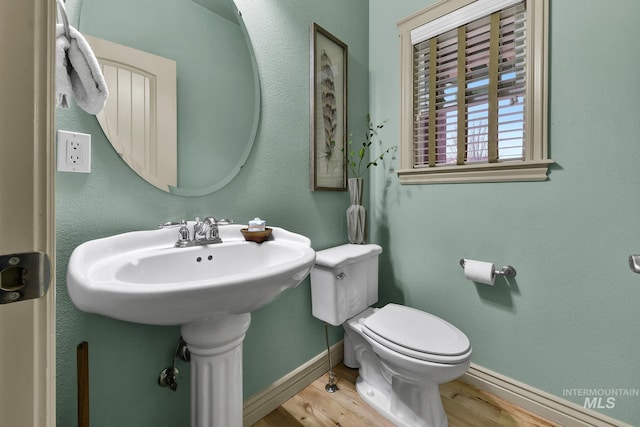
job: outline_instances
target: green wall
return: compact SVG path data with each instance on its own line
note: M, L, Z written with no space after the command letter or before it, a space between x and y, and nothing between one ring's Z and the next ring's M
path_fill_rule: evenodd
M550 0L550 81L549 148L554 164L546 183L461 184L400 186L396 176L378 168L370 184L373 216L372 238L386 248L381 265L381 302L392 300L432 312L456 325L468 335L474 348L472 362L583 406L585 397L563 395L563 389L640 389L640 325L638 307L640 300L640 277L627 268L627 255L640 252L640 230L638 226L640 173L640 50L636 38L640 4L637 0ZM370 109L373 117L391 119L384 131L384 144L395 145L399 134L399 42L397 21L435 2L428 0L370 0L369 44L370 72ZM498 280L494 288L466 281L457 260L463 257L513 265L518 272L515 281ZM635 425L640 425L640 397L615 397L614 407L597 411Z
M346 222L344 213L349 203L346 192L309 192L309 30L311 22L316 22L349 45L349 114L354 132L363 133L369 105L368 64L368 2L364 0L330 0L324 1L274 0L267 2L236 0L253 43L262 83L262 114L257 139L248 161L234 180L219 191L208 196L189 198L166 194L143 181L123 163L104 137L96 119L75 108L57 111L57 128L92 134L92 174L57 173L56 196L57 233L57 424L62 426L76 425L76 345L84 340L89 342L90 362L91 421L93 426L187 426L189 417L189 369L185 363L177 363L181 373L177 393L155 385L159 371L168 366L180 333L178 327L156 327L132 324L81 312L72 305L66 290L65 275L68 257L76 246L85 241L126 231L153 228L160 222L207 215L232 218L242 224L258 214L270 223L309 236L316 250L346 242ZM244 348L244 392L247 399L318 354L325 348L322 323L311 316L309 283L307 279L298 288L286 292L271 304L254 313ZM78 4L68 1L72 25L77 25ZM330 339L334 342L341 338L341 329L332 327Z
M616 0L615 6L602 0L551 0L549 149L554 162L547 182L400 186L391 170L396 164L387 160L370 175L371 240L382 244L385 250L381 264L381 302L396 301L432 312L457 325L468 335L474 348L472 362L583 406L585 398L563 395L564 389L640 389L640 328L637 305L640 300L640 277L628 271L627 255L639 252L640 232L635 226L640 209L640 167L639 51L634 37L640 5L636 0ZM308 54L309 24L317 22L349 45L349 126L358 136L364 129L359 119L370 111L375 122L390 119L380 136L385 147L399 143L399 41L396 22L429 4L432 0L268 1L236 0L253 42L262 81L262 115L258 138L247 164L229 185L208 197L188 198L168 195L147 184L125 166L102 135L96 120L78 109L58 110L58 127L93 134L93 170L90 175L57 173L58 277L58 425L75 425L75 346L84 339L90 342L92 425L127 426L185 425L188 415L189 366L179 363L182 375L177 393L155 386L158 371L167 366L179 334L179 328L134 325L80 312L69 301L65 286L66 261L73 248L83 241L130 230L151 228L160 221L212 214L243 222L259 214L270 222L310 236L316 250L345 242L347 194L308 191ZM323 350L322 323L312 318L307 281L255 314L245 344L245 397L251 396ZM464 280L458 261L462 256L516 266L518 274L513 282L498 281L493 289ZM632 424L640 424L638 397L617 397L614 407L598 411ZM331 329L333 342L341 336L339 328Z

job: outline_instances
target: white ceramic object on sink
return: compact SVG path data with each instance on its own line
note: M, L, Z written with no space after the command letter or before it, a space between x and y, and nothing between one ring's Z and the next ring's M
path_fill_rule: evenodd
M297 286L308 274L315 261L315 253L307 237L273 226L271 238L263 243L245 241L240 230L247 226L231 224L218 227L222 243L182 248L173 247L179 235L176 227L125 233L83 243L74 250L69 261L67 275L67 288L73 303L81 310L131 322L159 325L180 325L191 354L192 427L242 427L242 342L250 323L250 312L264 306L285 290Z

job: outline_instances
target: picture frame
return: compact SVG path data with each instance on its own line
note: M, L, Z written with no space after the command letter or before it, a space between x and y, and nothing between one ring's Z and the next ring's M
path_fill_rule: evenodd
M346 159L347 131L347 108L348 46L316 23L312 23L311 27L310 54L310 111L310 190L347 191L347 163Z

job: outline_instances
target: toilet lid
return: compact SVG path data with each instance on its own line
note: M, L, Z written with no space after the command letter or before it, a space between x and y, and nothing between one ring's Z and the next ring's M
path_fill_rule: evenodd
M425 360L441 361L448 360L448 356L459 356L470 352L470 343L466 335L454 326L440 318L420 310L395 304L388 304L363 321L363 331L366 335L382 344L386 345L403 354ZM436 356L445 356L444 358Z

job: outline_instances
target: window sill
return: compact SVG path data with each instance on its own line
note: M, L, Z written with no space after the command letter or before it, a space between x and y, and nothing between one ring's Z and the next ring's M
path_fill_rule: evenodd
M547 173L549 165L555 162L551 160L533 160L529 161L507 162L487 164L488 163L446 166L440 166L432 168L402 169L397 172L401 184L426 184L459 183L499 182L544 181L548 179Z

